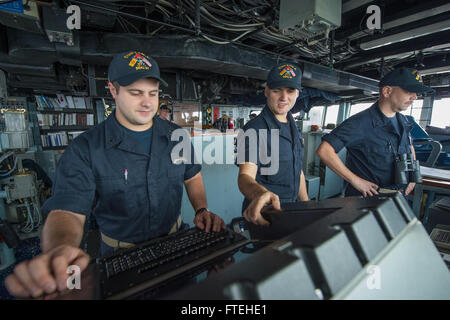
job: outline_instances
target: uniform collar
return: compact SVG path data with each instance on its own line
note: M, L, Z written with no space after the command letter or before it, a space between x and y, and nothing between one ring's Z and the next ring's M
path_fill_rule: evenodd
M266 122L268 130L269 129L278 129L280 130L280 134L282 137L284 132L281 128L279 122L275 117L275 116L266 104L265 108L261 112L263 117ZM296 135L297 130L294 119L290 111L287 114L287 119L291 129L291 134L293 134L294 144L297 140L297 133ZM289 139L292 137L286 137L285 138Z
M120 125L117 120L115 115L115 111L112 112L105 121L105 143L106 149L109 149L119 144L123 139L123 138L126 134L124 130Z
M372 123L374 127L391 125L391 123L388 117L386 117L379 107L378 102L377 100L370 108L369 111L371 115ZM411 126L411 125L407 119L407 118L397 112L396 115L395 115L399 123L402 127L406 127Z
M164 120L155 115L153 119L153 134L157 135L162 137L163 136L167 137L169 141L170 141L172 133L174 130L172 126L170 121Z
M378 101L377 101L370 107L369 111L371 115L372 122L374 127L383 126L384 126L388 125L390 121L389 120L383 113L379 107Z
M118 145L126 142L124 138L127 134L117 120L114 111L105 121L105 145L107 150ZM170 126L170 122L159 118L155 116L153 119L153 135L160 136L166 136L170 142L170 137L173 131Z
M262 113L263 118L267 124L268 129L280 129L280 127L276 120L274 115L267 105L263 108Z
M266 105L264 109L262 111L263 118L264 118L267 124L269 129L281 129L279 123L279 122L275 117L275 116L268 106ZM292 115L291 112L288 112L287 117L288 123L292 123L294 120Z

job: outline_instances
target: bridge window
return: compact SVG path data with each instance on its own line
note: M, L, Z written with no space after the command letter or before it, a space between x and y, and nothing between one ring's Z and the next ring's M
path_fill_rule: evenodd
M329 105L331 106L327 106L325 119L324 123L324 127L325 127L329 124L336 124L339 110L339 105Z
M316 107L312 107L308 113L308 117L311 121L311 125L315 125L322 126L323 117L324 109L326 107L320 106L314 106Z
M434 100L432 113L431 117L431 121L430 125L433 126L443 128L450 126L450 98L445 98L438 100Z
M422 108L423 104L423 100L421 99L419 100L415 100L411 106L406 110L401 112L401 113L405 115L412 116L417 123L421 122L422 121L426 121L430 119L421 119Z
M364 110L369 108L374 103L356 103L358 104L353 104L351 105L349 117Z

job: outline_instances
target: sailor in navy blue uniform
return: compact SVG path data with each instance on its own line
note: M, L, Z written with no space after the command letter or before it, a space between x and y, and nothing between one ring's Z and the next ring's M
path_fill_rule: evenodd
M244 217L251 222L262 225L268 225L268 221L262 217L261 211L265 205L271 204L275 209L280 210L280 202L309 201L305 179L302 169L302 160L304 152L301 133L297 127L290 111L294 105L301 89L301 80L302 72L298 66L288 63L283 63L272 68L268 75L265 93L267 104L260 114L254 119L248 122L238 138L238 151L237 162L239 166L238 185L245 198L242 207ZM252 143L249 138L253 134L257 136ZM260 155L268 155L266 159Z
M420 74L417 70L402 67L394 70L385 76L379 83L380 93L378 101L369 108L347 119L330 133L322 138L322 142L316 152L323 162L346 181L345 196L352 196L358 195L369 196L378 195L381 189L396 190L402 191L404 195L409 195L415 186L415 182L410 182L406 185L400 185L395 183L395 163L397 155L413 153L415 160L414 148L411 143L410 133L412 126L401 112L406 110L417 98L418 94L432 92L433 90L424 85ZM336 154L345 146L348 152L346 166Z
M172 155L172 150L178 141L171 141L172 132L180 128L174 124L156 117L159 99L159 84L167 85L161 78L157 62L143 52L131 51L114 56L108 71L109 88L116 103L116 110L103 122L81 135L71 142L59 161L51 197L44 204L42 211L48 214L42 233L42 254L20 264L15 268L14 273L4 281L11 294L21 297L37 296L68 288L66 282L69 275L66 271L69 265L78 265L81 271L87 267L90 257L79 248L86 218L93 213L101 233L101 255L111 253L117 248L124 248L149 239L177 231L184 227L180 214L181 203L184 185L195 212L194 224L201 229L218 231L226 226L221 218L208 210L202 176L200 172L201 167L193 161L193 151Z

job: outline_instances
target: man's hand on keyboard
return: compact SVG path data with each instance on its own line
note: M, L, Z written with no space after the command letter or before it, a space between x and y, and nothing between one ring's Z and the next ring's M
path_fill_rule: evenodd
M25 298L33 297L34 298L40 297L44 293L49 294L57 290L60 291L67 289L67 280L69 276L66 269L71 265L77 265L82 272L89 264L89 256L80 249L72 246L62 245L47 252L39 255L28 261L24 261L15 267L14 272L5 279L5 284L9 292L16 297Z
M212 231L217 232L218 232L222 229L225 229L225 224L223 220L217 215L213 213L208 210L204 210L195 216L194 220L194 224L199 228L208 232L210 231L212 226Z

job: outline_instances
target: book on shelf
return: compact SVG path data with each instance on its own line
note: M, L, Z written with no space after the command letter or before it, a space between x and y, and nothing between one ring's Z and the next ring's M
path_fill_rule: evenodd
M35 95L37 106L38 104L38 109L44 110L49 109L49 108L46 101L44 100L43 96Z
M87 114L87 125L89 126L93 126L94 124L94 115L92 114Z
M58 147L67 146L70 142L76 138L84 132L84 130L79 130L81 131L69 131L65 132L65 131L50 133L45 134L41 134L41 139L42 147Z
M67 98L68 108L75 109L75 106L74 101L72 96L68 96L67 95L66 100Z
M39 110L52 110L61 111L64 109L74 109L91 110L93 109L91 97L80 97L66 96L63 94L56 94L56 97L52 97L41 95L35 95L36 102Z
M60 107L63 108L68 108L68 103L66 98L64 94L57 94L57 100L59 104Z
M59 102L58 98L49 98L50 101L53 106L53 109L56 110L62 110L62 108L63 108Z
M87 109L92 110L93 108L92 104L92 100L91 97L85 97L85 104Z
M74 102L76 110L77 109L86 109L86 105L85 98L81 97L73 97Z
M39 127L49 127L72 126L94 126L94 114L78 113L60 113L56 114L50 113L43 114L38 112L37 117Z
M57 132L45 134L41 134L41 138L42 146L45 147L50 147L67 146L69 141L68 140L67 133L64 131L60 131L62 132Z
M42 126L46 125L44 121L44 115L40 113L38 113L36 114L38 122L38 126Z

